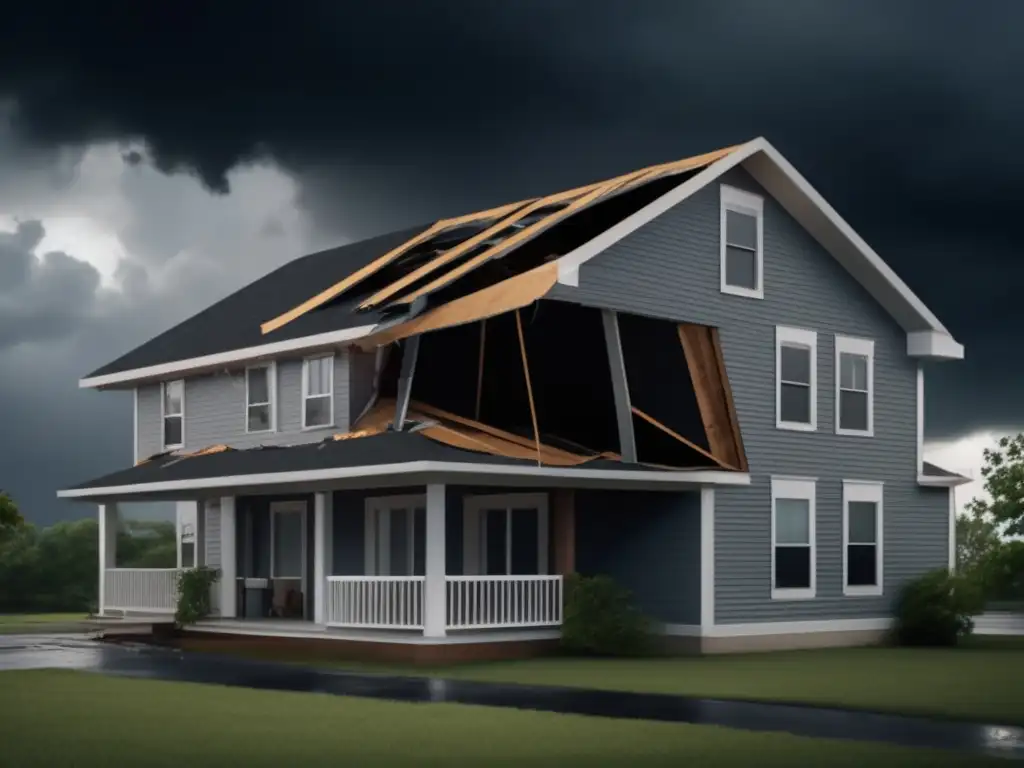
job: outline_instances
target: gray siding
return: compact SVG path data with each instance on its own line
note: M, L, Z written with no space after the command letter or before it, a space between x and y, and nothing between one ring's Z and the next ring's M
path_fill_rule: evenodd
M884 616L902 580L947 563L947 491L919 488L916 483L916 362L906 356L906 334L862 287L742 169L734 169L722 181L764 196L764 300L721 294L719 272L719 184L713 184L636 231L580 268L580 287L557 286L554 297L602 307L719 327L724 355L750 465L751 487L716 491L716 623ZM817 477L817 598L809 601L784 602L771 599L770 476L776 474ZM884 481L884 595L880 598L842 596L842 479ZM778 430L775 426L775 325L801 326L818 332L818 430L812 433ZM834 333L875 339L875 437L834 435Z
M350 425L355 422L372 395L374 382L376 356L375 352L349 351L349 415Z
M635 603L646 615L663 623L700 624L700 498L697 492L683 493L580 491L575 492L576 524L576 570L585 575L607 574L632 592Z
M191 450L222 443L238 448L314 442L334 433L347 431L349 427L349 369L347 353L338 352L335 356L334 385L334 427L312 430L302 430L302 359L279 360L276 365L277 385L277 430L273 432L246 433L246 393L244 369L185 378L185 448ZM162 451L161 389L159 383L138 388L138 458L144 458Z

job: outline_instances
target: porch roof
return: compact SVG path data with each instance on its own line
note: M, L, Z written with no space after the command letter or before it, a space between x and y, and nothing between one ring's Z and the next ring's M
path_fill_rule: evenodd
M579 466L541 466L535 461L487 454L456 448L412 432L387 432L357 439L333 440L287 447L265 447L243 450L228 450L189 456L165 455L58 492L61 498L85 498L97 500L122 498L196 498L245 492L302 490L306 492L345 487L378 487L436 482L467 482L486 485L637 487L660 488L707 485L748 485L750 477L745 473L706 469L674 470L597 458Z

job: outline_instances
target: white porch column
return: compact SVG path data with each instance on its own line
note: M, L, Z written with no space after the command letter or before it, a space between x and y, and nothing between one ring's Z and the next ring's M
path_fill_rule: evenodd
M314 621L318 624L324 624L327 617L326 607L327 578L332 572L333 538L333 493L315 493L314 499Z
M196 508L195 547L195 564L197 567L207 565L206 544L206 501L204 500L197 503Z
M105 582L105 574L107 569L116 567L116 552L118 515L116 503L107 505L98 505L98 542L99 554L98 558L99 570L98 611L101 616L104 612L106 607Z
M703 632L710 630L715 624L715 489L711 487L702 487L700 491L700 530L701 552L701 577L700 624Z
M445 486L441 484L432 484L427 486L426 503L426 520L424 600L424 637L444 637L446 633L446 509Z
M183 558L182 548L183 546L183 510L182 506L183 502L178 502L176 505L176 518L175 522L176 540L176 569L182 570Z
M221 538L221 579L220 583L221 589L220 616L224 618L236 618L237 573L236 560L236 515L235 496L221 497L220 504L221 526L220 532Z

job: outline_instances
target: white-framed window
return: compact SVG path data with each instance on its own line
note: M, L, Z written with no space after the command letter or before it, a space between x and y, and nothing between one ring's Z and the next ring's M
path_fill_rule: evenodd
M163 382L161 387L162 415L162 434L163 448L167 450L181 448L184 444L184 394L185 384L184 379Z
M284 501L270 503L271 533L270 562L270 574L272 579L295 581L301 581L301 594L305 595L307 591L307 504L302 501Z
M720 269L721 291L725 293L759 299L763 298L763 199L759 196L722 184L720 188Z
M334 355L328 355L305 359L303 365L302 383L303 389L303 429L321 428L333 426L334 416L333 382L334 376Z
M771 599L806 599L816 597L816 480L809 478L772 477L771 481L772 577Z
M843 550L844 594L851 596L880 596L883 592L883 484L879 482L859 481L843 481Z
M270 432L276 430L276 365L272 362L249 367L246 371L246 433Z
M807 431L815 431L817 426L817 332L796 328L777 326L776 331L776 406L777 428Z
M874 375L874 344L872 340L847 337L836 335L835 340L835 392L836 408L835 421L837 434L850 435L873 436Z
M464 573L469 575L508 576L519 575L543 575L548 573L549 561L549 524L548 497L546 493L519 493L493 496L467 496L464 500Z
M364 571L366 575L385 576L422 576L425 572L426 495L408 495L387 497L367 498L365 505L364 532Z

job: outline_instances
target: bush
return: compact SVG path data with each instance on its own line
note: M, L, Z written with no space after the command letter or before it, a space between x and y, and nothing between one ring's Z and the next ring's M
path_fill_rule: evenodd
M983 607L982 595L973 580L962 576L954 575L943 569L930 572L915 579L905 585L897 601L896 610L895 641L901 646L954 646L971 635L974 625L972 616L979 614Z
M565 650L576 653L612 656L638 655L648 650L649 633L647 620L632 604L630 593L607 576L583 577L573 573L566 580L565 605L562 632L562 645Z
M218 580L220 575L219 570L203 566L181 571L178 576L178 602L174 620L180 626L194 624L209 615L211 611L211 587Z

